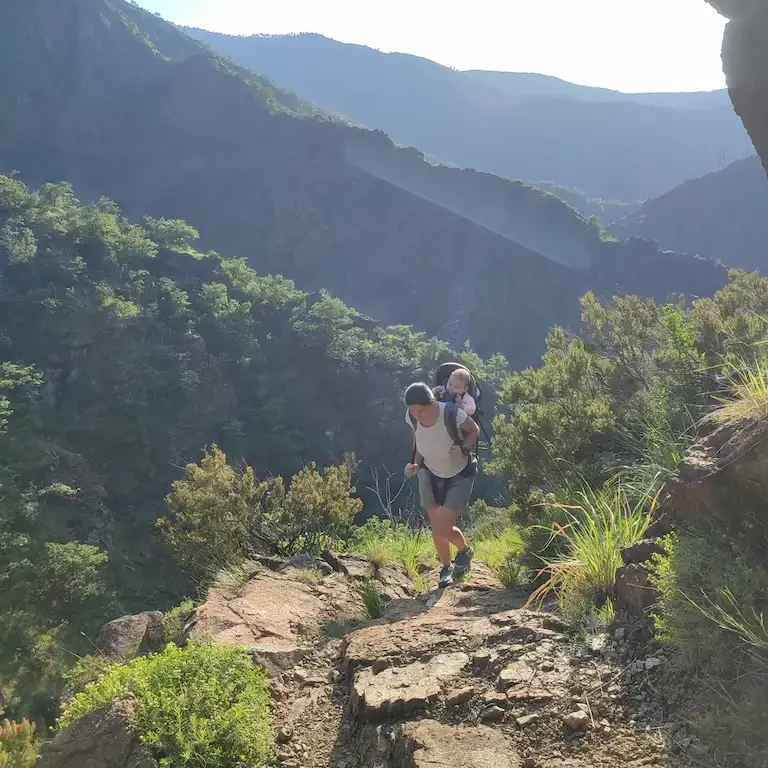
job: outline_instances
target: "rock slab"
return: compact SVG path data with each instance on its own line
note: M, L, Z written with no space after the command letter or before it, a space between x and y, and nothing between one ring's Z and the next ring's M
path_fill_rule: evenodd
M469 665L470 659L466 653L439 654L426 662L416 662L403 667L389 667L377 674L370 668L363 669L355 675L350 705L353 712L363 719L370 720L412 713L426 708L440 697L444 683L458 676L464 668Z
M446 726L432 720L423 720L419 722L407 723L398 728L395 739L395 764L404 768L522 768L522 760L499 731L488 727Z

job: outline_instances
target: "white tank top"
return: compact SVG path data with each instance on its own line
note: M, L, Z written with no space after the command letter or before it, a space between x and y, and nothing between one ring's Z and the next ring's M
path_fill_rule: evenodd
M454 445L452 438L445 425L444 416L445 403L438 403L440 410L436 423L431 427L425 427L417 421L416 434L416 446L419 453L423 456L426 467L436 476L442 478L451 478L460 473L467 465L468 457L457 449L451 450ZM459 409L456 416L457 424L461 426L468 416L463 410ZM406 422L413 428L409 413L405 413Z

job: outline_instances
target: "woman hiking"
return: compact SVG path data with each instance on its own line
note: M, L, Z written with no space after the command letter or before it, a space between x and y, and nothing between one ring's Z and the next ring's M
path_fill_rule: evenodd
M421 504L426 511L430 522L434 544L442 567L439 578L439 587L446 587L453 583L454 576L463 575L469 571L474 553L456 524L471 496L476 472L476 463L472 455L479 433L478 425L461 409L450 403L438 402L428 384L419 382L409 386L405 393L406 419L414 434L414 459L405 469L406 478L417 474ZM451 562L451 543L459 550L455 562ZM455 419L456 429L450 429L446 419Z

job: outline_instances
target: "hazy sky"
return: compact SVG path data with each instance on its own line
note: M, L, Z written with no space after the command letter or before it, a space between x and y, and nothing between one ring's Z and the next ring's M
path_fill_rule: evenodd
M704 0L474 0L396 0L375 3L360 0L138 0L141 5L173 22L233 34L316 32L338 40L423 56L456 68L536 72L554 75L578 83L632 91L709 90L725 86L721 69L720 48L725 21Z

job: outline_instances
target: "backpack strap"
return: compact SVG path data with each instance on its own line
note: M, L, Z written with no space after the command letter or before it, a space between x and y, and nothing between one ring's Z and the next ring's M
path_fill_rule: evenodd
M412 426L413 430L413 444L411 460L411 464L415 463L417 451L416 444L416 432L418 423L416 419L410 411L408 411L408 416Z
M455 445L462 445L462 439L457 421L459 408L455 401L446 403L443 409L444 424Z

